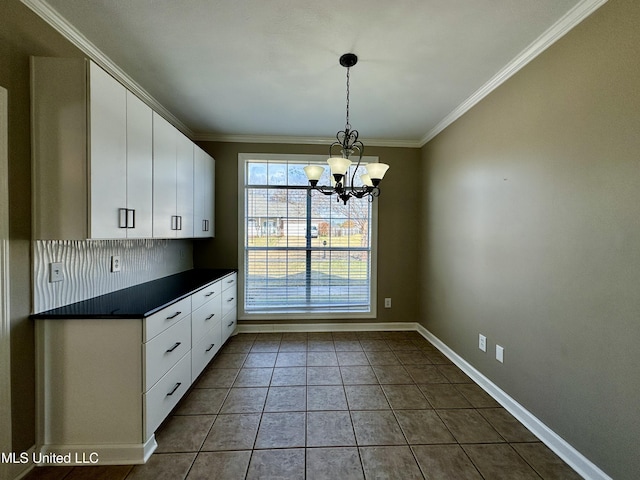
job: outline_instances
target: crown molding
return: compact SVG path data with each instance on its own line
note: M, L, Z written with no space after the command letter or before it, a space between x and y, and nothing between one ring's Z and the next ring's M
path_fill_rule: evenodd
M173 125L194 141L207 141L245 143L305 144L309 145L330 144L334 138L283 136L241 135L231 135L208 133L195 133L170 112L93 44L44 0L21 0L21 2L33 11L92 60L103 68ZM367 141L368 146L406 148L421 148L428 142L459 118L586 18L609 0L583 0L571 9L559 20L527 47L480 88L444 118L423 137L419 140L372 139Z
M35 13L53 28L80 50L89 58L115 78L150 107L188 137L193 137L193 131L184 124L145 90L123 70L54 9L44 0L21 0L21 2Z
M570 10L559 20L527 47L478 90L443 119L423 137L419 143L420 148L428 142L463 115L502 84L534 59L609 0L583 0Z
M312 137L292 136L244 135L237 135L205 133L195 133L192 137L194 141L228 142L233 143L254 143L277 144L293 144L316 145L323 145L327 146L335 141L335 137ZM410 140L378 139L368 139L365 146L407 148L421 148L420 141Z

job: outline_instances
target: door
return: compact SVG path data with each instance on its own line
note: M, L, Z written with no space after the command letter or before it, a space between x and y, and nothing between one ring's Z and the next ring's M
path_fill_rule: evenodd
M94 63L90 61L89 99L90 184L90 227L89 238L98 239L110 239L125 238L127 233L122 215L126 211L127 193L126 177L127 173L126 138L127 113L126 108L126 89L112 77Z
M152 187L153 166L152 151L152 109L144 103L132 93L127 91L127 172L126 176L127 186L127 238L152 238L152 206L153 202Z
M213 237L213 214L214 164L214 159L201 149L195 146L194 151L194 237Z
M175 238L177 229L176 196L176 180L177 130L163 118L154 111L153 116L153 238Z
M194 235L194 162L194 145L187 137L178 132L176 168L176 209L179 222L176 236L179 238L192 238Z

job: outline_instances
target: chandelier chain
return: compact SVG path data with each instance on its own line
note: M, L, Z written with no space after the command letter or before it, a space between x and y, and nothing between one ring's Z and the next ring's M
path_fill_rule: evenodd
M347 70L346 79L346 119L345 130L350 130L351 126L349 121L349 117L350 95L350 69L348 66Z

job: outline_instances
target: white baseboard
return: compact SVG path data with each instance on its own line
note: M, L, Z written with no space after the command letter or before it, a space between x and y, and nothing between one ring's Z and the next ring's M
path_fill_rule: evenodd
M248 325L240 323L237 330L238 333L267 333L306 332L349 331L416 331L429 341L526 427L542 442L547 446L580 475L589 480L613 480L609 476L506 393L451 349L438 338L420 324L416 322L389 322L387 323L363 323L289 324L274 323L264 324L252 324Z
M55 465L85 466L90 465L108 465L145 464L157 447L155 436L152 435L144 444L84 445L42 445L34 456L38 466ZM52 455L59 456L60 460L50 461Z
M410 322L365 323L361 323L355 322L351 323L328 323L324 324L320 323L286 324L275 323L263 324L244 324L238 321L238 326L237 333L271 333L300 332L320 332L343 331L399 331L416 330L416 322Z
M438 338L420 324L416 324L416 330L428 340L508 411L566 463L585 479L594 480L613 480L609 476L548 427L531 413L452 350Z

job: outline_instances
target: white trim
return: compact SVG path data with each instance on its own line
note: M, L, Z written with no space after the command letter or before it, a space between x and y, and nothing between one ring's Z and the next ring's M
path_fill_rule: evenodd
M343 332L350 331L399 331L416 330L416 323L404 322L398 322L376 323L370 322L366 323L354 322L324 323L318 323L288 324L281 323L259 324L248 324L238 321L237 333L267 333L298 332L324 332L339 331Z
M451 349L422 325L416 322L359 323L343 322L336 323L288 324L277 323L261 324L249 324L238 322L237 333L266 333L349 331L416 331L431 343L499 403L574 470L586 479L597 480L613 480L609 476L521 405Z
M12 447L11 402L10 336L10 307L9 242L9 209L8 204L9 194L8 171L8 91L0 86L0 452L10 452ZM0 463L0 477L4 478L9 465Z
M438 338L420 324L416 324L418 332L428 340L509 412L574 470L586 479L601 480L613 480L609 476L547 426L520 404L452 350Z
M188 137L192 138L194 132L176 117L152 96L105 54L100 50L66 19L62 16L44 0L20 0L24 4L87 56L121 83L128 89Z
M97 460L97 465L104 465L143 464L147 462L157 447L157 443L153 434L144 444L74 445L42 445L35 456L39 458L51 454L60 455L64 456L69 455L70 462L65 461L65 465L85 466L92 463L91 458ZM36 464L40 466L49 465L61 465L58 463L43 462Z
M191 139L195 141L206 141L248 143L305 144L330 144L334 138L255 135L243 135L204 133L195 133L178 119L110 59L44 0L20 0L28 7L85 54L108 72ZM460 117L563 36L604 4L608 0L582 0L505 66L484 85L451 112L419 140L401 139L370 139L365 143L370 146L420 148Z
M506 65L486 83L444 118L419 141L419 147L423 146L450 125L534 59L605 3L608 0L583 0L576 5Z
M246 164L249 160L294 162L303 164L309 162L323 162L327 157L322 155L310 154L277 154L255 153L238 153L238 160L238 307L237 318L241 320L260 321L264 320L270 321L276 318L287 320L296 320L307 319L311 320L338 319L351 319L356 320L377 318L377 270L378 206L376 201L372 202L371 215L371 222L370 257L371 261L370 272L370 311L364 312L307 313L303 312L295 313L281 313L253 314L244 312L244 294L245 276L244 259L245 247L244 243L245 237L245 176ZM363 156L361 160L362 164L379 162L379 156Z
M242 135L203 133L196 133L193 137L194 141L205 141L222 142L245 143L285 144L324 145L328 148L336 139L333 137L312 137L290 136L279 136L275 135L271 136L263 135ZM412 140L363 138L366 147L384 147L407 148L419 148L422 146L419 141Z

